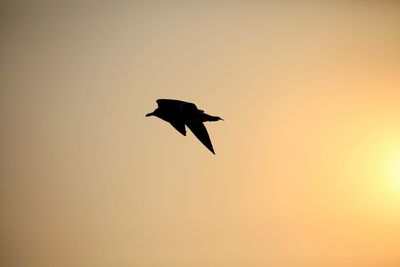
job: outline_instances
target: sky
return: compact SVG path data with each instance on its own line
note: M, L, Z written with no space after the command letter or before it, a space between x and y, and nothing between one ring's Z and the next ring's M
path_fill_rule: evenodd
M56 2L6 1L1 4L0 29L1 38L0 51L0 204L1 266L32 266L97 266L240 267L244 266L297 267L319 266L336 267L391 267L400 265L400 12L400 5L395 2L297 3L270 1L202 1L185 3L180 1L64 1ZM154 110L157 98L172 98L192 102L208 113L222 117L225 121L206 123L217 155L212 154L189 132L185 138L165 122L145 114Z

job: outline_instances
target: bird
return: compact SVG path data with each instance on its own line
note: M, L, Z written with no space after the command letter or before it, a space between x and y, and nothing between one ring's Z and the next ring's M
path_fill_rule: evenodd
M146 114L146 117L154 116L159 118L165 121L170 123L174 128L184 136L186 136L186 125L205 147L214 154L215 152L210 138L206 128L203 122L212 121L218 121L223 119L217 116L213 116L205 113L204 110L198 109L196 105L192 103L180 100L170 99L157 99L156 102L158 106L153 112Z

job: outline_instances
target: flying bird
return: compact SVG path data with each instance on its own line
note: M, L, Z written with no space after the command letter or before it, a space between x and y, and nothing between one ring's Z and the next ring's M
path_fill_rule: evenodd
M198 109L195 104L179 100L167 99L158 99L157 101L158 107L153 112L146 114L146 117L155 116L165 121L170 123L173 127L183 135L186 136L186 131L185 124L200 141L204 145L214 154L215 154L209 135L206 128L203 123L209 121L218 121L223 119L217 116L212 116L207 114L202 110Z

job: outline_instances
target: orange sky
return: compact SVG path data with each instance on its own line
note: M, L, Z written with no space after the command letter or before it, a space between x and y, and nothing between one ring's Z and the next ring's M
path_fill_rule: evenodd
M398 266L400 259L400 30L400 4L264 4L260 3L180 4L176 2L144 4L86 2L50 4L20 2L3 5L0 18L1 43L0 120L2 125L0 159L1 259L5 266L257 266L286 267L320 266L345 267L363 266L384 267ZM191 133L184 137L163 121L143 116L155 108L157 98L175 98L193 102L210 114L221 116L225 121L207 125L216 152L213 156Z

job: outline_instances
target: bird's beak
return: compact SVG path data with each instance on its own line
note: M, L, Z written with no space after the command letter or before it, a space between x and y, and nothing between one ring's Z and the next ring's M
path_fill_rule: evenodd
M153 116L155 114L152 112L147 114L146 113L146 117Z

